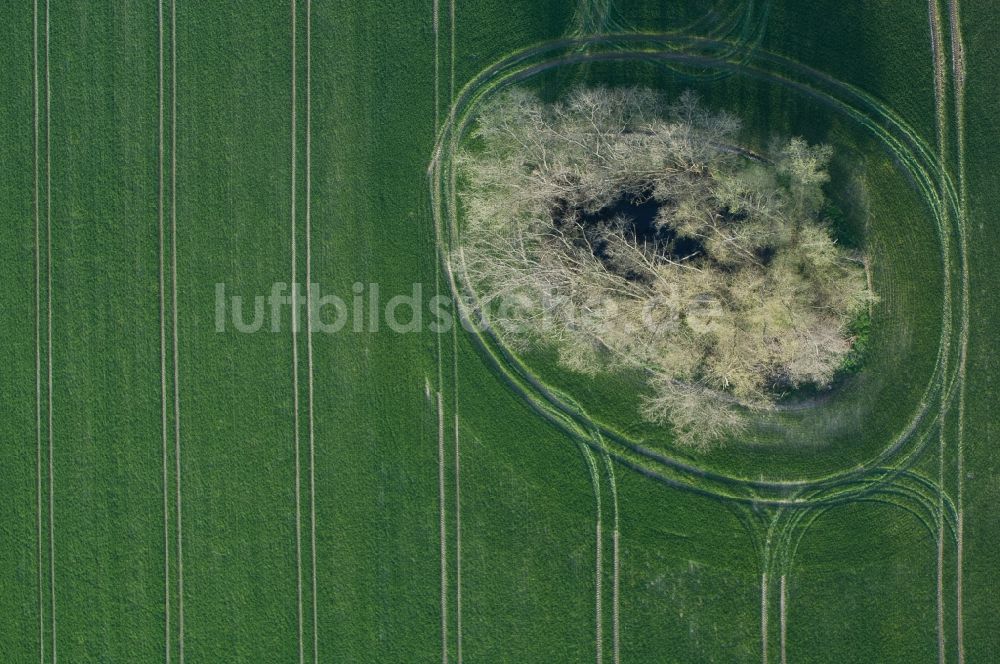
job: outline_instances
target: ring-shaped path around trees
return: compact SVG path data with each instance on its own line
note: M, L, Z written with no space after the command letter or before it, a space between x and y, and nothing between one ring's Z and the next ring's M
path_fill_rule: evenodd
M440 262L466 328L492 369L539 414L578 441L606 453L625 466L670 485L728 501L774 507L816 507L841 503L846 499L892 493L889 487L905 474L912 480L911 466L934 437L943 408L956 398L961 377L957 371L960 346L956 341L968 324L968 312L960 281L953 276L964 264L964 229L956 186L933 150L892 109L857 88L787 58L760 50L734 52L731 43L677 34L631 33L557 39L514 52L478 73L458 93L436 141L428 171L432 211ZM808 96L862 126L881 143L913 183L934 219L943 263L943 298L941 335L934 371L907 425L874 456L862 462L820 477L749 478L699 466L696 460L654 450L591 418L576 400L543 382L489 330L472 325L477 310L477 294L469 287L461 257L453 252L459 233L454 158L482 103L502 90L557 67L601 61L639 61L739 75L781 85Z

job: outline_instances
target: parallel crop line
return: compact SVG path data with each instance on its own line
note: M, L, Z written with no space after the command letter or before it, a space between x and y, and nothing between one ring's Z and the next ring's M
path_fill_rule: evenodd
M620 532L616 526L613 532L613 575L612 598L612 638L613 660L613 664L620 664L621 661L620 650L620 564L619 560L620 544Z
M293 402L293 441L295 470L294 477L295 532L297 607L297 634L298 656L300 664L304 664L304 634L301 529L301 474L299 406L297 319L298 306L297 267L296 210L297 180L296 174L297 160L297 97L296 8L297 0L290 0L291 18L291 107L290 172L291 176L290 201L291 300L292 374Z
M613 466L610 458L606 452L602 452L611 490L613 513L613 539L612 558L613 572L612 595L612 648L614 664L620 664L620 604L619 600L620 594L620 536L617 486Z
M456 0L450 0L450 35L451 41L450 82L450 86L449 103L453 103L455 94L456 51L456 30L455 26L456 10Z
M780 611L780 642L781 664L787 664L786 645L787 638L786 605L786 575L782 574L780 578L780 597L779 601Z
M436 347L437 381L437 407L439 482L439 528L440 550L440 586L442 662L448 664L447 596L448 589L447 570L447 542L445 502L445 432L442 391L443 385L443 351L440 330L435 333ZM440 48L439 25L439 0L432 0L432 27L434 36L434 134L436 139L440 124ZM440 299L440 263L444 256L439 247L435 249L435 296Z
M52 657L53 664L57 663L57 636L54 516L54 470L53 453L54 449L52 397L53 393L52 379L53 375L52 366L53 347L52 340L52 292L51 189L51 89L50 62L50 7L49 0L45 1L45 82L46 92L45 109L46 137L45 141L46 159L46 230L47 260L46 264L47 280L46 291L47 309L47 398L49 509L49 544L50 582Z
M602 664L603 659L603 539L601 485L601 478L592 452L588 445L582 441L577 444L587 466L595 499L595 641L596 663Z
M169 523L168 419L166 367L166 331L164 233L165 218L164 210L164 52L163 17L163 0L159 0L157 18L159 55L158 70L158 194L159 297L161 402L162 459L164 546L164 647L166 664L170 664L171 660L170 556Z
M455 410L454 419L455 441L455 490L456 512L455 517L456 539L456 628L457 634L456 653L458 664L462 664L462 600L461 519L460 459L459 430L457 374L457 362L456 360L455 375Z
M963 324L958 374L959 386L957 458L956 557L956 629L957 651L959 664L964 664L963 573L964 541L964 428L966 385L966 371L968 340L968 324ZM959 0L949 0L949 15L952 65L954 81L955 109L955 121L957 136L960 224L965 225L967 218L967 187L965 165L965 86L966 74L964 41L962 37ZM963 312L967 317L969 309L969 274L967 262L966 237L964 232L962 238L964 256L962 279Z
M938 146L938 157L944 169L947 152L947 129L945 95L946 79L946 72L942 41L943 35L938 0L928 0L928 11L930 38L933 62L936 127ZM944 542L945 533L944 524L944 459L945 449L947 404L942 401L941 412L941 422L939 434L939 517L937 538L936 569L936 621L938 656L939 664L946 662L946 640L944 628Z
M601 517L599 513L596 520L595 535L596 546L595 565L596 569L595 576L595 592L596 596L595 613L595 620L596 660L597 664L602 664L603 660L603 548L602 543L603 537Z
M179 663L183 664L185 657L184 625L183 547L181 455L179 367L177 275L177 213L176 209L177 155L177 69L176 46L176 0L171 0L171 175L171 279L174 409L175 499L176 504L178 601L178 629Z
M314 415L314 369L312 335L311 258L311 19L311 0L306 0L306 9L306 174L305 241L306 254L307 328L308 404L309 475L310 495L310 524L312 599L313 661L318 664L318 620L317 575L316 515L315 500L315 438Z
M763 664L767 664L768 660L768 574L766 570L762 573L761 582L761 632L762 660Z
M439 506L441 598L442 663L447 664L448 660L447 598L447 589L448 581L447 576L446 541L445 484L445 432L442 391L437 390L438 443L439 481Z
M36 424L36 523L39 625L39 650L40 662L44 663L45 650L44 635L44 599L42 521L42 452L41 397L41 280L40 222L39 129L39 94L38 67L39 63L38 46L38 0L34 0L33 7L33 110L34 164L33 168L34 186L35 314Z
M946 84L945 75L945 62L942 43L943 37L940 12L937 0L928 0L928 5L930 37L934 75L934 84L937 138L939 143L939 156L943 156L945 152L946 138L946 121L945 88Z
M458 345L458 324L454 323L452 327L453 378L454 400L455 480L456 580L456 655L458 664L463 663L462 599L461 498L460 468L461 464L460 443L459 394ZM455 26L456 0L449 0L450 51L449 106L454 102L456 64L456 30ZM452 116L449 112L449 123Z
M439 4L440 0L433 0L432 11L432 26L434 37L434 50L435 54L434 67L434 106L435 126L436 130L440 126L439 115L439 100L440 96L439 81L440 70L439 53L440 40L439 31Z

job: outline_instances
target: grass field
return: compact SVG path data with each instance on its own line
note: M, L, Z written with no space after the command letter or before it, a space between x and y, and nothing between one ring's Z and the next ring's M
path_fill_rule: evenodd
M0 49L0 250L2 254L0 448L0 660L12 662L985 662L1000 660L998 435L998 331L995 142L1000 15L986 0L931 0L928 4L773 0L514 2L260 2L226 5L178 0L141 3L32 0L0 6L6 37ZM873 314L872 350L863 370L827 403L763 420L748 439L704 454L676 448L668 431L638 422L636 378L580 379L544 353L509 355L490 338L464 331L313 331L284 312L254 333L216 329L216 284L245 303L293 281L351 300L355 284L377 284L382 303L413 290L452 297L452 266L441 258L461 220L450 216L450 156L477 104L515 80L553 97L578 82L698 90L709 105L744 116L751 145L792 133L836 146L838 183L860 173L868 208L866 243L879 302Z

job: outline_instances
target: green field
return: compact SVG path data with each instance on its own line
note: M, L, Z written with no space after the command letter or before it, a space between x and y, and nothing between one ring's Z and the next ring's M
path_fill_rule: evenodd
M775 0L584 0L560 3L486 1L229 3L23 0L0 6L6 37L0 49L0 268L3 272L0 391L0 662L1000 662L998 429L1000 236L994 227L1000 12L987 0L931 0L930 4ZM574 85L641 85L673 93L694 88L710 107L744 117L746 143L763 147L775 136L800 135L836 149L830 195L847 211L848 233L863 237L877 294L865 366L819 406L764 417L745 438L705 453L678 448L668 430L641 422L636 404L644 386L632 375L588 379L564 370L546 352L511 353L487 333L377 330L312 331L283 311L255 333L216 329L217 283L242 300L247 321L255 298L294 281L367 307L375 283L382 303L413 291L453 296L452 264L445 257L462 225L452 197L451 158L480 104L514 83L553 99ZM864 212L849 183L862 181Z

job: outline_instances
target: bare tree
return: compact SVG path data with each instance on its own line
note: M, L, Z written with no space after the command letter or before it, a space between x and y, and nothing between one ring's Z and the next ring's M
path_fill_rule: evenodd
M493 101L480 115L470 140L458 157L462 211L460 251L471 283L502 337L519 348L538 345L554 348L564 366L584 374L626 370L645 371L651 387L642 411L648 419L671 425L682 443L704 447L741 431L749 411L772 408L779 390L809 384L828 386L850 349L849 324L873 300L858 258L836 244L819 218L831 149L793 139L777 146L769 159L736 146L741 123L732 115L708 111L691 92L671 102L649 89L577 89L560 102L546 105L524 89L515 89Z

